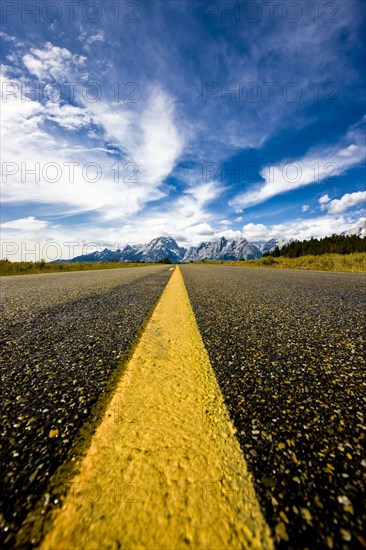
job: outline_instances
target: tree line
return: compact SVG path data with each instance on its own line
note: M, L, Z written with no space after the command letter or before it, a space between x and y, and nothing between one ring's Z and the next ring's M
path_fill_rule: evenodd
M285 245L280 248L277 245L272 251L264 253L263 256L282 257L294 258L309 255L321 255L327 253L348 254L356 252L366 252L366 237L362 238L356 235L346 236L333 234L332 236L318 239L314 238L307 240L300 241L296 240Z

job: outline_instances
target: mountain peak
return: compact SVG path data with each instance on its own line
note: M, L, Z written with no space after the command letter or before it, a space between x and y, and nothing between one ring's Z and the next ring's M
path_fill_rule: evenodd
M191 247L187 252L183 258L183 262L209 260L235 260L260 258L262 254L257 245L248 242L246 239L237 237L237 238L229 240L223 236L214 242L203 242L196 247Z
M222 236L213 241L202 242L196 246L192 246L188 249L179 246L173 237L161 235L144 244L128 244L117 250L110 250L106 248L102 251L98 251L82 256L77 257L70 261L116 261L120 262L131 261L140 261L153 262L168 258L173 262L184 262L208 260L235 260L260 258L263 253L273 250L276 246L280 247L294 240L286 237L272 238L266 241L251 242L241 235L231 239ZM342 233L344 235L357 235L361 237L366 237L366 218L359 219L354 227Z
M358 221L356 225L352 228L348 230L343 232L342 235L349 236L356 235L360 237L366 237L366 218L362 216Z
M165 243L172 243L177 244L174 238L170 236L158 236L151 240L150 243L162 242Z

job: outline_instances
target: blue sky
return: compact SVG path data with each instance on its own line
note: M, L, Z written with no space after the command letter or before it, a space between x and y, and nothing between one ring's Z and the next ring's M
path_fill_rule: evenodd
M2 6L2 202L3 255L15 260L34 249L39 256L68 255L79 252L87 242L100 246L117 246L129 242L145 242L159 235L171 235L182 245L212 240L222 235L229 237L243 236L254 242L280 236L300 238L330 234L352 227L365 213L365 40L366 3L362 0L303 2L160 1L102 2L41 2L3 1Z

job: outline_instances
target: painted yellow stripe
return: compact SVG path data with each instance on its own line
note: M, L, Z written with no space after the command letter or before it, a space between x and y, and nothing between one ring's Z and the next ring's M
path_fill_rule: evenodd
M176 268L142 336L113 397L104 419L93 437L91 445L69 490L62 509L55 517L52 528L40 546L44 549L170 549L188 548L213 550L217 549L272 548L273 544L254 492L251 480L197 326L179 268Z

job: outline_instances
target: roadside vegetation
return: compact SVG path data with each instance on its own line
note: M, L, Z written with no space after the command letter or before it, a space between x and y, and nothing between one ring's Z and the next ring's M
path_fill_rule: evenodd
M329 271L344 272L366 272L366 238L355 235L349 236L333 235L319 239L312 238L308 240L300 241L293 241L280 248L277 246L270 252L265 252L260 259L252 260L204 262L207 263L233 265L240 265L250 267L264 267L290 269L299 269Z
M53 262L47 262L43 261L35 262L12 262L8 260L0 260L0 276L36 274L77 271L108 269L150 266L165 262L148 263L138 262Z
M255 260L204 262L207 264L216 264L252 267L280 268L285 269L298 269L324 271L345 272L366 272L366 252L360 253L353 253L345 255L339 254L307 255L295 258L264 256L262 258Z
M308 240L299 241L295 240L280 248L277 246L270 252L263 253L263 256L277 257L296 258L310 255L313 256L328 254L338 254L345 255L358 252L366 252L366 237L362 238L356 235L346 236L333 234L332 236L319 239L312 238Z

